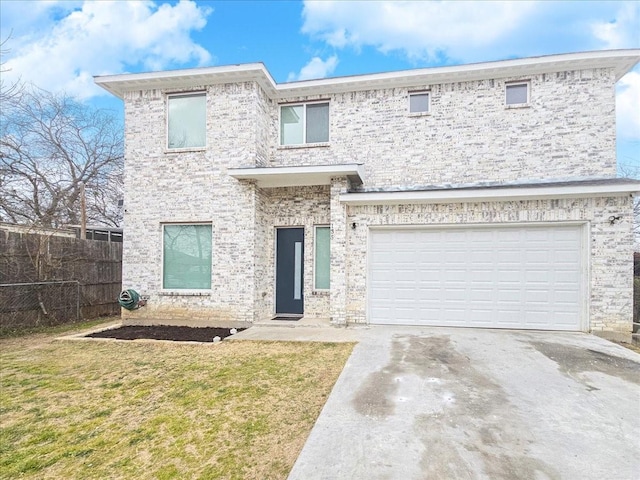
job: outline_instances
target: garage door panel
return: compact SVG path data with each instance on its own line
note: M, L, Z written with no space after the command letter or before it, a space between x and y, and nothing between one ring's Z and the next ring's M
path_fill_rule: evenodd
M578 226L521 226L513 227L390 230L375 230L371 231L369 285L369 319L371 323L490 327L497 328L540 328L554 330L580 330L582 307L582 228Z
M493 289L475 288L471 290L469 297L470 301L475 303L480 302L492 302L494 297L494 293Z
M521 261L521 251L512 248L508 248L502 249L494 251L498 262L508 264L519 264Z
M421 276L420 277L419 282L427 286L432 284L435 282L439 284L441 280L442 275L440 271L436 269L424 267L420 265Z

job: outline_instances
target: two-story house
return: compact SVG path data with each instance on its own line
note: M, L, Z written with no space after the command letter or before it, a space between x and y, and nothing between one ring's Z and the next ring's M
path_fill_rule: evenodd
M632 332L632 202L639 183L616 177L614 84L640 60L640 49L568 54L277 84L262 63L96 77L96 83L124 100L126 141L124 267L123 285L149 297L146 307L122 314L124 322L211 325L306 316L329 319L335 325L359 323L588 331L613 336Z

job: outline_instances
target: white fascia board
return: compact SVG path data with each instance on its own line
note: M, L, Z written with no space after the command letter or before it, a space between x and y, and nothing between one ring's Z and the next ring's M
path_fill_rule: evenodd
M270 188L296 186L330 185L332 177L348 177L354 184L361 184L363 177L363 168L361 164L342 164L338 165L304 166L280 167L257 167L228 169L227 173L231 176L239 180L251 180L256 181L257 185L262 188Z
M409 87L420 84L431 84L522 76L560 71L610 67L616 71L616 81L640 61L640 49L630 49L573 53L461 65L428 68L372 74L294 82L278 85L277 90L280 98L289 98L306 95L336 93L372 89Z
M93 82L122 99L126 91L152 89L176 89L224 83L236 83L246 81L256 81L272 99L280 100L303 96L328 94L372 89L409 87L413 86L494 78L503 78L561 71L595 68L614 68L617 80L640 61L640 49L610 50L563 54L479 63L340 77L277 84L262 63L256 63L141 73L100 76L95 76Z
M234 83L246 81L257 81L270 96L276 96L276 84L263 63L250 63L245 64L222 66L139 73L98 76L94 76L94 83L122 99L125 91L142 90L155 88L162 89L175 89L224 83Z
M408 204L435 203L456 203L525 200L560 198L605 197L610 196L635 195L640 192L640 185L636 183L623 184L580 186L557 186L537 187L465 189L448 189L424 191L380 192L347 193L340 194L340 202L350 205Z

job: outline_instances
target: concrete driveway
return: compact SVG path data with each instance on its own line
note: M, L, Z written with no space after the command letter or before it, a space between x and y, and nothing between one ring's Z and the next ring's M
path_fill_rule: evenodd
M640 479L640 355L617 345L587 334L431 328L370 327L357 332L360 341L339 378L290 475L289 480L354 479L611 479Z

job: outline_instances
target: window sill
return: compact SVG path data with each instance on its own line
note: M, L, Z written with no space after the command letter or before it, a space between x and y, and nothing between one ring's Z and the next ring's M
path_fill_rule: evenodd
M431 116L431 112L409 112L408 115L410 117L420 117Z
M211 290L190 290L187 289L183 290L163 290L159 292L159 296L211 296L212 294Z
M167 154L177 154L181 153L200 152L204 152L206 151L206 147L199 147L195 148L176 148L175 149L165 148L164 153Z
M524 104L521 104L505 105L505 109L507 110L516 109L522 109L531 108L531 105L528 103Z
M325 142L321 143L302 144L296 145L279 145L277 150L303 149L301 148L325 148L330 147L330 143L328 142Z
M314 289L313 291L312 289L312 295L317 296L327 296L330 294L330 290L328 289L321 289L323 290L317 289L319 290Z

